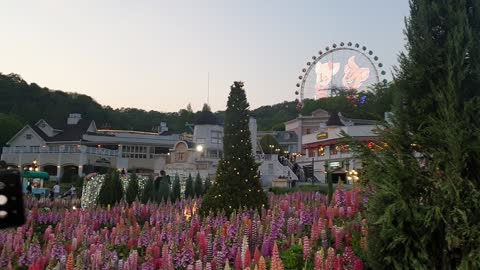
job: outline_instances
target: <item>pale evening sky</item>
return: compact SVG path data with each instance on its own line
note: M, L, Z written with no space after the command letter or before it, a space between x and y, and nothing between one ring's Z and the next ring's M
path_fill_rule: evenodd
M81 1L53 0L18 0L14 1L0 0L0 23L2 27L2 37L0 41L0 73L18 73L26 80L49 88L90 95L101 104L116 107L134 107L148 110L177 111L191 102L194 110L199 110L207 98L207 73L210 72L210 104L213 110L225 110L230 85L236 80L244 80L248 99L252 108L295 99L294 91L300 71L316 52L335 42L350 41L365 45L379 56L389 72L397 62L397 55L404 47L404 19L408 14L408 0L329 0L293 1L253 0L232 1L222 0L163 1L133 0L128 1L112 0L85 0Z

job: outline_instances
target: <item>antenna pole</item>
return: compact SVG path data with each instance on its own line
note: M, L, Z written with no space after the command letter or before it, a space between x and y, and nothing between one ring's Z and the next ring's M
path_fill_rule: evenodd
M209 73L208 71L207 80L207 105L209 105L209 84L210 86L209 79Z

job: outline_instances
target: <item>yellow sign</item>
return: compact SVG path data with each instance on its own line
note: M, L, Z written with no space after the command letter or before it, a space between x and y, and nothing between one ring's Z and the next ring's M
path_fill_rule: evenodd
M320 140L320 139L324 139L328 138L328 132L320 132L322 133L318 133L316 137Z

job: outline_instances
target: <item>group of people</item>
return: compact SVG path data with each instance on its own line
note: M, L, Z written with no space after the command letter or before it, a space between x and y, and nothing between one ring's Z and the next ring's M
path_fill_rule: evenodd
M76 195L76 189L73 184L70 189L64 193L62 194L61 195L61 190L58 180L53 187L54 188L49 189L49 197L52 201L56 198L74 198ZM27 194L32 195L33 193L33 189L32 182L28 180L28 186L27 184L26 190Z

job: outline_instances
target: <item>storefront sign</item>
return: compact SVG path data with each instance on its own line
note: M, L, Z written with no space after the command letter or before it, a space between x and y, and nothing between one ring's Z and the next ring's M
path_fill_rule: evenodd
M330 162L329 165L330 168L339 168L343 167L343 166L342 162L337 161L335 162Z
M320 132L322 133L318 133L316 137L317 137L318 140L324 139L328 138L328 132Z

